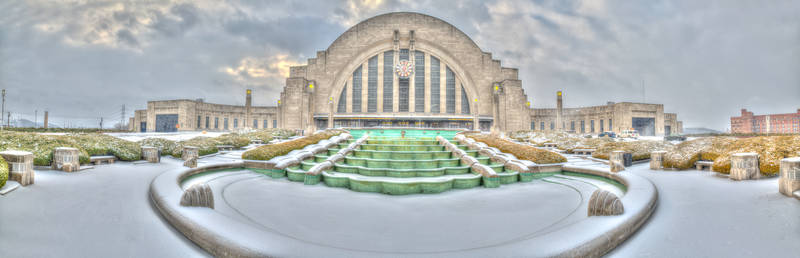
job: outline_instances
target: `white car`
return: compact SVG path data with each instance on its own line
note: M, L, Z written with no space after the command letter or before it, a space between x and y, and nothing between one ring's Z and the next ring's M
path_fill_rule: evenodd
M639 137L639 133L635 130L622 130L618 137L623 138L633 138L635 139Z

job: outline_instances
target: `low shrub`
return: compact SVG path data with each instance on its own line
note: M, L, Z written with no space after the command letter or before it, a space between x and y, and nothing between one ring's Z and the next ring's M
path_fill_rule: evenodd
M155 147L161 150L162 155L172 155L173 150L177 149L177 142L161 138L147 138L136 142L141 146L148 146Z
M662 141L632 141L630 142L610 142L603 144L596 148L595 152L592 155L593 157L608 160L611 152L616 151L625 151L632 154L632 160L642 160L649 159L652 151L668 151L675 147L668 142Z
M141 159L141 146L137 143L124 140L112 136L101 134L76 134L74 135L66 135L79 145L79 148L87 152L89 156L112 155L123 161L133 161Z
M325 139L341 134L341 131L328 130L320 132L308 136L280 143L261 146L243 153L242 159L249 160L269 160L276 157L288 154L291 150L301 149L308 145L313 144Z
M6 183L9 177L9 169L8 164L1 155L0 158L0 188L2 188Z
M0 149L5 150L15 150L28 151L34 153L34 165L39 166L50 166L53 156L53 150L58 147L67 147L78 148L80 151L79 158L81 163L88 163L89 159L89 153L84 150L72 136L68 135L45 135L34 133L30 133L6 131L0 132Z
M540 164L562 163L568 161L565 157L557 153L536 148L532 146L524 145L512 142L495 136L480 134L468 134L467 136L477 141L485 143L489 146L494 147L505 153L511 154L517 157L518 159L527 160Z

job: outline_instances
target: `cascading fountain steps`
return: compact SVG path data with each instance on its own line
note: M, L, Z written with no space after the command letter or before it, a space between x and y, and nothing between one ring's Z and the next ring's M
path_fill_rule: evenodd
M358 257L394 256L414 257L559 256L597 256L605 253L633 233L655 208L656 190L648 180L629 173L610 173L607 169L558 165L536 164L459 134L459 130L391 129L351 129L344 133L289 151L284 155L261 161L252 160L224 163L205 162L196 168L182 168L159 175L151 184L150 195L158 211L173 225L190 239L215 256L294 256L302 249L302 256L335 256Z

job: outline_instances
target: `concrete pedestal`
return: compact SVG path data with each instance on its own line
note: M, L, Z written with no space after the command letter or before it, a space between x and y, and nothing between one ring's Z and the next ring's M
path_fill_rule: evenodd
M52 169L57 170L61 170L65 172L74 172L79 170L80 166L79 155L80 151L75 148L63 147L59 147L54 150L52 165Z
M195 159L199 157L199 149L198 147L190 146L184 146L182 152L182 158L185 162L186 161L192 158L196 158Z
M613 151L610 156L609 160L610 170L612 172L619 172L624 170L624 156L625 152L623 151Z
M602 216L619 215L624 212L624 208L622 203L618 196L610 192L603 190L599 189L594 191L589 200L588 211L588 216Z
M781 160L780 165L779 191L780 193L790 197L794 197L793 192L800 190L800 157L795 157L793 158L786 158Z
M731 155L731 160L730 179L735 180L739 180L760 179L760 173L758 157L759 157L757 153L738 153Z
M34 157L32 152L9 150L7 151L0 152L0 156L4 158L8 164L9 170L9 179L15 181L19 182L19 185L26 186L34 183L33 161Z
M141 150L142 150L142 158L150 163L159 163L161 154L158 148L149 146L143 146Z
M666 151L656 151L651 153L650 165L650 169L653 170L659 170L663 169L663 159L666 153Z
M180 203L182 206L199 207L205 207L209 208L214 209L214 201L213 194L211 189L206 183L191 186L190 188L186 190L182 196Z

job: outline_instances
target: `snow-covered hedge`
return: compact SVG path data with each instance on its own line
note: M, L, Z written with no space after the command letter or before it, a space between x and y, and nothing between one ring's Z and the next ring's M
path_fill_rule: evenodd
M568 161L565 157L557 153L545 150L539 149L535 147L516 143L494 136L482 134L467 134L466 136L475 140L486 144L489 146L494 147L505 153L509 153L522 160L528 160L540 164L562 163Z
M650 158L650 154L654 151L668 151L675 147L667 141L633 141L631 142L609 142L598 146L592 156L596 158L604 159L608 160L611 152L621 150L632 154L633 160L644 160Z
M308 145L313 144L325 139L341 134L341 131L332 131L328 130L328 131L319 132L308 136L280 143L261 146L255 149L244 152L241 159L250 160L269 160L276 157L288 154L291 150L301 149Z
M9 177L9 168L7 163L1 155L0 157L0 189L4 186L7 181Z

